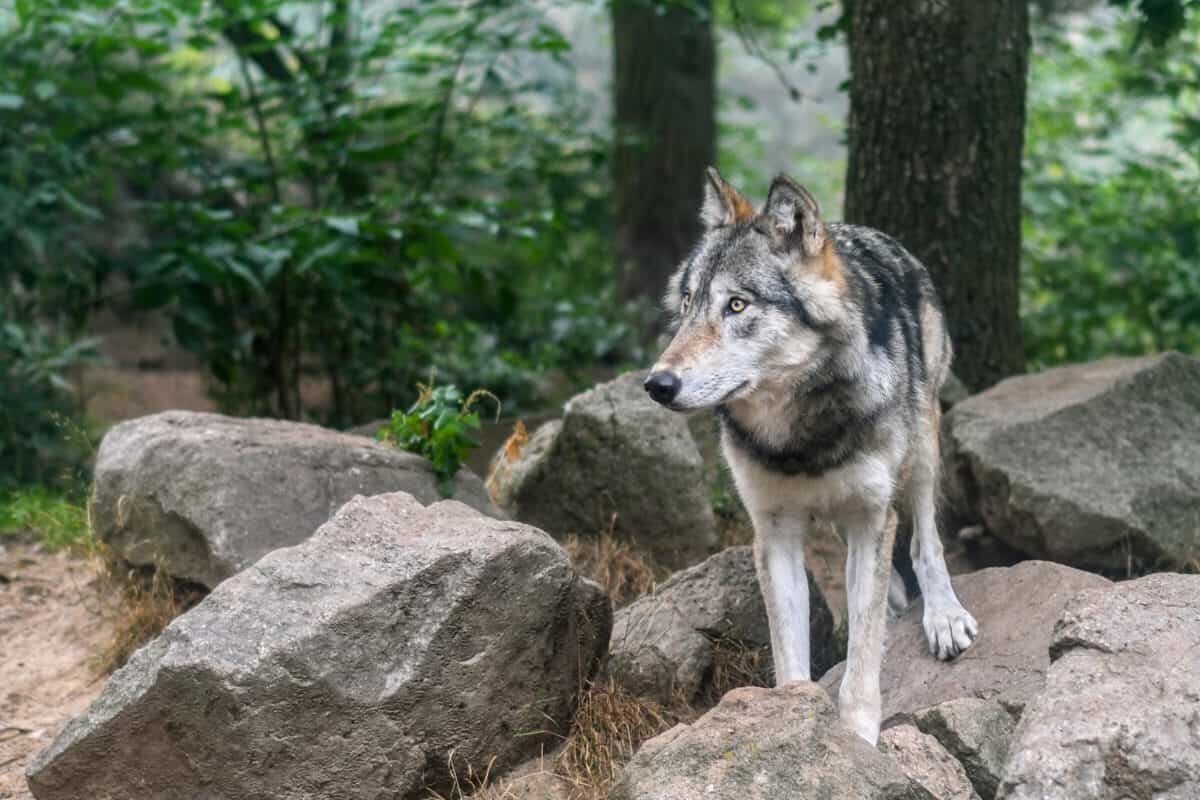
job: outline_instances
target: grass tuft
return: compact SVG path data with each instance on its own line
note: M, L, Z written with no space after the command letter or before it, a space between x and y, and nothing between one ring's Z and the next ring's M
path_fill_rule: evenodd
M632 756L641 743L670 728L674 723L671 713L652 701L632 695L613 680L601 683L595 681L581 690L574 721L557 761L559 776L570 785L572 800L599 800L606 797L620 769Z
M713 662L711 679L706 684L700 704L705 707L714 707L729 690L748 686L771 688L774 684L774 670L769 648L756 646L731 637L713 640Z
M597 536L586 537L574 536L568 537L563 545L576 571L596 582L606 591L615 607L619 608L650 592L658 579L665 577L668 573L657 566L650 555L615 537L611 529Z
M101 579L102 591L117 595L117 601L112 614L114 629L110 643L97 655L96 668L102 674L109 674L124 665L135 651L159 635L171 621L203 599L205 592L201 587L175 581L160 563L151 568L131 567L120 562L102 545L96 545L94 557Z

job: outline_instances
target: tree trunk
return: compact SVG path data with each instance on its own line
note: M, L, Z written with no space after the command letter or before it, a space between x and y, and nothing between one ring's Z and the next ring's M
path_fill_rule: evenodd
M647 297L658 303L669 276L698 237L704 169L715 161L715 55L710 0L699 0L689 5L660 3L649 0L616 0L612 7L614 54L615 126L614 183L616 202L616 250L622 273L618 291L623 299Z
M1020 188L1029 41L1027 0L847 0L851 64L849 151L845 215L847 221L873 226L896 237L928 267L944 303L956 353L954 371L970 389L979 390L1023 369L1023 349L1019 318Z

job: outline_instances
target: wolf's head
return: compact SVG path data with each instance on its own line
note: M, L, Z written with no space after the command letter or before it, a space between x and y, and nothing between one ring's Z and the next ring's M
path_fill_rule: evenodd
M790 178L781 174L772 182L765 205L759 212L711 167L707 170L702 218L705 230L695 249L670 279L664 302L671 319L673 339L648 376L644 386L653 399L670 408L682 411L710 407L749 397L757 390L794 384L819 367L829 349L835 345L847 313L847 287L845 274L820 218L818 205L810 193Z

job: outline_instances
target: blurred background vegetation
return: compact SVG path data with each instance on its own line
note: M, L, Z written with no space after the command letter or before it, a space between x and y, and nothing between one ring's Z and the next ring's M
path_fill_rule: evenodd
M752 197L760 198L772 173L784 168L814 189L831 219L840 218L846 170L847 9L833 3L774 0L501 0L9 0L0 3L0 488L35 483L77 485L94 435L120 415L153 406L138 383L127 406L95 403L104 385L153 374L176 386L193 379L211 407L231 413L279 416L347 428L413 402L418 382L486 388L500 398L506 414L547 409L595 377L648 360L661 281L695 235L701 164L712 160ZM1187 0L1036 3L1031 8L1021 213L1021 321L1026 367L1200 345L1200 18Z

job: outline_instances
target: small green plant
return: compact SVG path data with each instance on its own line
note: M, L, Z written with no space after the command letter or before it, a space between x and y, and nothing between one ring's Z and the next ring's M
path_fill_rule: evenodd
M56 551L74 547L86 547L91 539L85 503L62 492L36 486L31 488L19 489L0 495L0 536L20 534L33 534L41 544L49 550Z
M420 385L417 400L407 412L394 410L388 422L377 434L379 439L401 449L418 454L430 460L438 480L439 492L445 497L452 497L455 488L454 477L469 454L479 444L470 434L480 429L480 419L475 407L480 398L488 397L500 404L496 397L485 390L477 389L465 398L458 386L450 385L436 387Z

